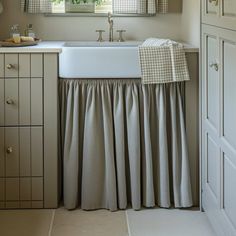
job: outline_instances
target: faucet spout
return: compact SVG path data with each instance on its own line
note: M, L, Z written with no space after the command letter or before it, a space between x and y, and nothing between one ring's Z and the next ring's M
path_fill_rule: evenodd
M114 21L113 21L111 12L108 12L108 16L109 30L109 41L112 42L113 42L113 33Z

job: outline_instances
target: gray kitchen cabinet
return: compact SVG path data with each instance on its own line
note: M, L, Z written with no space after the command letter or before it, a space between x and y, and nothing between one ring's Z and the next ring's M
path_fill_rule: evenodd
M202 29L202 107L202 199L203 207L218 236L231 236L236 235L236 178L236 108L235 104L236 98L235 87L236 89L236 82L235 78L236 72L236 31L229 30L203 24Z
M0 53L0 209L13 208L56 208L58 205L58 157L57 110L58 106L57 101L57 86L58 72L57 53Z

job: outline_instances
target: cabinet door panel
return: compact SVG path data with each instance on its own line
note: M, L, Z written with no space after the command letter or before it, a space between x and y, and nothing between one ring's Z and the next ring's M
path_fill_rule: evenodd
M31 125L42 125L43 123L43 86L42 79L32 79L31 82Z
M32 171L32 176L43 176L43 132L42 127L32 127L31 130L31 159L32 165L31 163Z
M20 133L20 137L19 141L20 145L20 176L25 176L23 177L30 176L31 174L31 147L30 149L31 141L30 143L31 135L31 131L29 127L25 127L25 128L22 127L19 129Z
M236 184L236 110L235 106L236 96L235 90L236 84L235 80L236 68L236 32L215 27L203 25L203 43L202 60L203 62L202 85L203 96L202 101L203 112L202 121L202 135L203 145L202 149L203 169L202 183L203 189L202 199L204 209L218 236L225 235L236 235L236 202L235 204L236 192L235 188ZM205 35L213 35L216 40L216 45L219 57L219 64L218 68L219 74L219 82L209 82L209 76L214 77L207 72L212 55L206 47L205 39ZM208 135L207 142L204 141L206 132ZM217 129L212 129L211 126L216 124ZM210 92L209 86L214 91ZM209 116L212 119L204 119ZM208 112L211 110L217 113ZM208 110L203 108L208 106Z
M19 151L18 128L5 128L5 137L6 159L5 157L6 165L6 176L8 177L12 177L19 176Z
M223 116L223 134L226 139L228 143L236 149L236 127L235 123L236 119L236 108L235 104L236 98L236 94L235 90L236 86L236 81L235 77L236 73L236 42L226 41L222 39L221 44L222 57L223 81Z
M14 125L18 125L18 106L19 108L18 99L18 79L6 79L5 82L5 125L10 126Z
M19 200L19 178L6 178L6 201L15 201Z
M218 6L220 6L213 1L212 2L208 0L205 0L206 9L205 13L211 15L217 15L218 11Z
M224 167L223 171L224 175L223 182L224 185L223 198L224 199L223 208L228 218L232 223L236 232L236 200L235 202L236 196L236 188L235 190L236 182L236 167L226 155L224 155L224 163L223 167Z
M218 171L220 167L220 150L216 143L215 142L210 136L209 133L206 138L207 144L206 149L207 147L207 170L206 177L207 175L206 183L210 189L211 192L214 196L217 201L219 198L219 180L220 180Z
M206 37L206 43L207 57L206 72L207 76L206 81L206 88L207 110L207 117L206 117L211 124L217 131L219 128L219 77L219 73L214 66L214 64L219 62L218 53L218 48L217 41L216 37L210 36L210 35Z
M0 127L0 177L4 177L5 175L5 134L4 136L5 131L3 127Z
M17 78L18 76L19 65L18 64L18 54L5 54L5 77L8 78Z

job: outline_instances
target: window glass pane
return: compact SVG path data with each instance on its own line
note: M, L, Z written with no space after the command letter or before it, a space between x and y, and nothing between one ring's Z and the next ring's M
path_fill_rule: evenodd
M98 0L95 5L95 13L105 13L112 12L112 0ZM65 0L52 0L52 13L65 13L66 11ZM80 10L73 10L73 12L83 13ZM70 0L72 1L74 0ZM81 2L83 2L82 0Z

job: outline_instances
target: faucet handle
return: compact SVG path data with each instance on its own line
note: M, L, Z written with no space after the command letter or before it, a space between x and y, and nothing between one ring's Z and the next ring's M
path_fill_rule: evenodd
M118 34L119 32L119 37L118 42L124 42L125 41L123 37L123 33L127 31L125 30L117 30Z
M106 30L96 30L97 34L98 32L99 34L97 41L99 42L103 42L104 41L102 35L105 31Z

